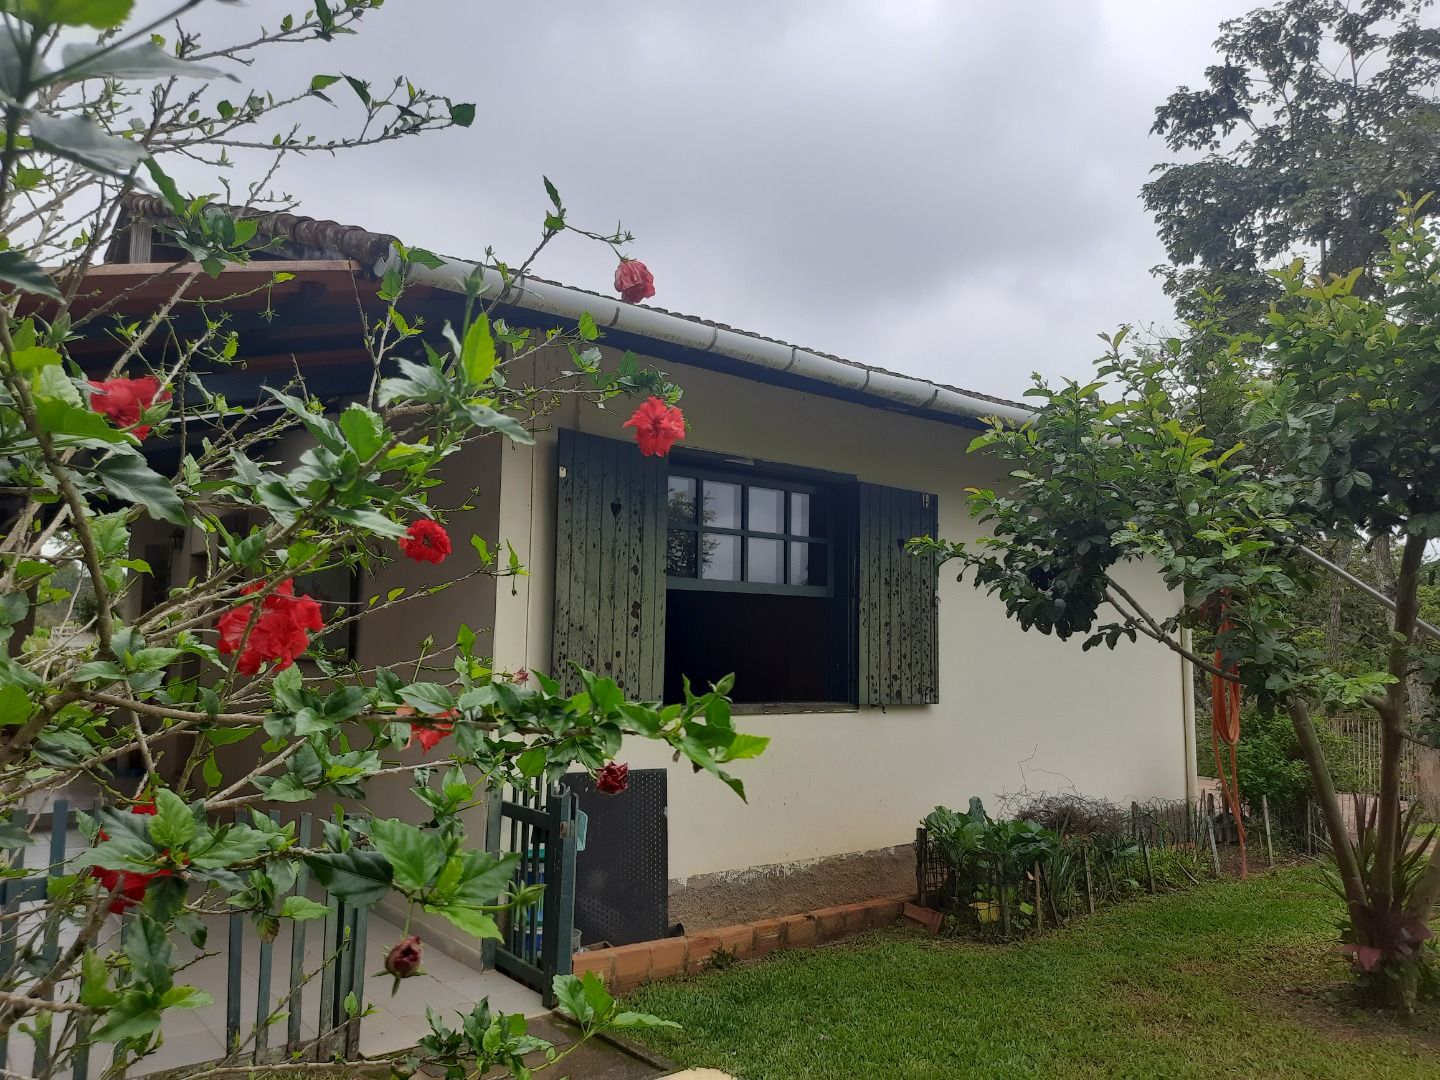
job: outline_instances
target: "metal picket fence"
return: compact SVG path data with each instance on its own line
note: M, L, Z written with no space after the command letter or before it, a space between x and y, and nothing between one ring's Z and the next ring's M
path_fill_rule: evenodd
M319 967L306 969L307 921L292 921L285 986L277 997L274 987L277 961L287 963L274 938L259 937L254 1007L246 1011L243 962L246 940L257 935L250 915L240 912L228 915L225 945L225 1054L220 1063L232 1065L325 1061L339 1054L353 1058L358 1052L365 977L364 963L368 913L314 887L302 867L289 895L317 897L327 908L319 933ZM11 824L34 835L49 825L49 840L11 849L9 871L24 871L29 854L44 847L47 861L31 875L7 877L0 885L0 986L22 992L32 976L28 972L33 955L43 965L53 965L60 957L61 919L48 917L44 909L48 880L66 873L66 851L79 825L68 800L57 798L50 813L37 819L25 810L15 811ZM73 1080L90 1080L92 1069L91 1017L76 1013L68 1061L51 1060L57 1032L51 1029L52 1013L36 1016L29 1076L45 1079L69 1073ZM0 1075L21 1075L26 1063L10 1063L10 1038L0 1036ZM315 824L308 812L297 819L297 839L301 846L309 846ZM315 1035L303 1038L304 1018L313 1013ZM284 1040L271 1043L272 1031L277 1033L284 1013ZM318 994L309 986L318 977Z

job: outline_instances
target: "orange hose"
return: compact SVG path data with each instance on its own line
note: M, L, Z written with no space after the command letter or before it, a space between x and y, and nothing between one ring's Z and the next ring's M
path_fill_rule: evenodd
M1240 877L1248 877L1246 835L1240 805L1238 778L1237 748L1240 737L1240 718L1242 691L1240 684L1224 678L1219 674L1212 674L1212 745L1218 778L1221 784L1225 802L1236 824L1240 859ZM1238 664L1225 665L1222 652L1217 648L1214 654L1214 666L1231 674L1238 674ZM1226 777L1220 746L1222 741L1229 747L1230 775ZM1227 618L1220 624L1219 633L1233 629Z

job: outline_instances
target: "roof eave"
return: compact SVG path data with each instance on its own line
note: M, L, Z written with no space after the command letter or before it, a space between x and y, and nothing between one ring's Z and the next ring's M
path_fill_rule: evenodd
M745 334L640 305L634 305L554 283L519 276L507 282L496 269L485 265L447 258L436 268L411 263L408 277L414 283L452 292L464 292L467 280L478 279L482 297L497 298L503 303L576 321L587 312L600 327L736 361L755 369L754 377L763 379L767 373L795 377L836 389L846 396L856 395L910 411L961 420L971 426L994 417L1019 424L1031 419L1031 412L1019 406L978 397L927 380L864 367L795 346ZM399 267L399 256L393 250L374 267L377 275Z

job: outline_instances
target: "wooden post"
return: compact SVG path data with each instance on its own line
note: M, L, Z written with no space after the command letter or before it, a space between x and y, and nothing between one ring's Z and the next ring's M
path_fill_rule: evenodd
M1003 936L1007 941L1011 936L1011 922L1008 898L1008 886L1001 874L999 880L998 890L1002 931Z
M927 906L927 898L925 892L925 883L926 871L930 855L928 848L928 835L926 829L922 826L917 828L915 845L917 854L916 865L916 905Z
M1313 810L1311 802L1307 796L1304 808L1305 821L1304 826L1304 837L1306 854L1313 857L1315 853L1313 837Z
M1207 815L1206 819L1206 823L1209 845L1211 850L1214 867L1217 877L1221 876L1221 867L1214 827L1213 817Z
M1261 801L1262 815L1268 864L1272 869L1274 865L1273 845L1270 818L1268 810L1268 799L1262 792Z
M1142 837L1141 842L1141 846L1142 854L1148 880L1149 892L1153 894L1156 890L1153 868L1148 841Z
M1086 895L1088 911L1092 916L1095 912L1095 904L1092 883L1092 879L1088 845L1082 848Z
M1043 905L1040 862L1036 862L1033 869L1035 902L1035 928L1037 932L1043 930Z

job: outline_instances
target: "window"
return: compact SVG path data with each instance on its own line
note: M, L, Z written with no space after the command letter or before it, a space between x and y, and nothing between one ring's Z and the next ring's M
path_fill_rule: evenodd
M668 588L763 592L788 595L832 596L831 546L825 502L817 487L774 480L744 480L719 474L672 471L668 479L666 570Z
M686 465L677 458L667 478L665 687L667 700L679 700L685 676L698 687L734 670L736 701L765 703L853 701L849 636L845 631L849 581L837 572L835 521L846 492L844 486L795 480L780 474L730 472Z
M734 671L736 701L757 704L854 703L869 707L927 704L938 700L938 628L935 566L906 552L906 539L938 532L935 496L786 465L766 465L678 448L665 458L637 454L633 443L562 429L557 435L552 673L571 689L580 688L576 666L615 679L625 693L642 700L679 701L685 676L698 688Z

